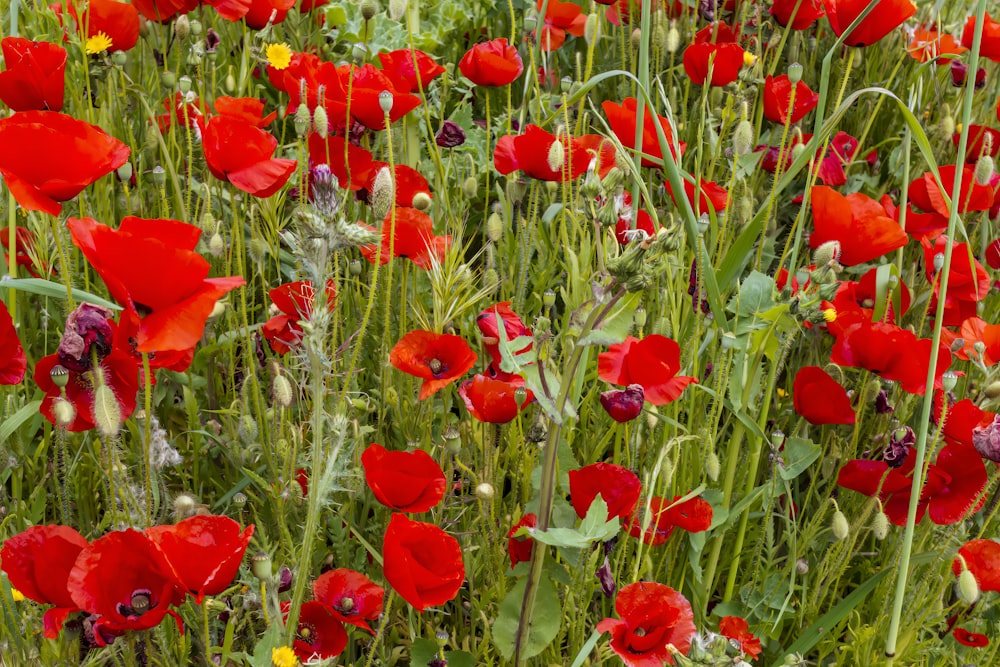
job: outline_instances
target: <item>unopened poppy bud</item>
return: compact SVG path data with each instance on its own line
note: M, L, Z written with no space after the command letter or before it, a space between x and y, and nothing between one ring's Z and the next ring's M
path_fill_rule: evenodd
M431 196L425 192L418 192L413 196L412 203L413 208L420 211L425 211L430 208L432 201Z
M269 554L265 552L259 552L251 558L251 569L252 573L258 580L266 582L272 580L271 558Z
M175 20L173 26L174 35L181 41L185 40L189 35L191 33L190 22L186 14L180 14Z
M831 262L838 261L841 255L841 246L839 241L833 240L822 244L813 252L813 262L816 267L827 267Z
M486 226L487 237L490 241L497 242L502 237L503 229L503 220L495 211L487 217Z
M121 50L115 50L111 55L111 59L113 64L118 67L124 67L127 62L127 55L125 51Z
M980 588L974 574L968 568L962 558L962 570L958 576L957 587L957 593L959 598L964 604L969 605L975 604L978 600L980 596Z
M236 86L236 82L232 72L228 72L224 80L224 86L226 91L231 94L231 93L235 92Z
M630 42L632 47L637 49L641 46L642 34L641 29L635 28L632 32L630 36Z
M947 392L953 391L958 381L958 375L951 371L946 371L942 376L942 388Z
M705 471L708 476L713 482L717 481L721 470L721 466L719 458L715 451L713 449L709 451L704 463Z
M874 516L872 524L872 532L876 539L883 540L887 537L890 526L889 520L886 514L880 509Z
M492 500L495 494L495 489L491 484L485 483L481 483L475 487L475 494L478 499L485 501Z
M358 277L361 273L363 268L359 260L353 260L349 263L348 268L349 274L353 277Z
M462 188L463 195L468 199L474 198L478 192L478 183L475 177L469 176L463 181Z
M598 15L595 13L589 13L585 22L583 38L588 47L593 45L600 36L600 21Z
M975 341L973 344L973 349L975 353L976 358L983 359L986 351L986 344L982 341Z
M106 438L116 437L120 430L122 420L121 409L112 389L105 384L100 384L95 388L93 398L94 402L93 409L94 423L99 433Z
M246 414L240 418L238 428L238 433L241 440L244 444L251 444L255 442L259 434L258 426L252 415Z
M222 256L225 251L225 243L222 235L216 232L209 238L208 247L209 252L212 256L217 258Z
M127 184L130 183L133 173L133 167L131 162L127 161L116 170L116 175L120 181Z
M551 320L547 317L543 315L539 315L535 321L535 328L537 332L548 332L551 326Z
M982 154L976 162L974 173L977 183L982 186L987 186L990 182L993 176L995 167L993 158L988 154Z
M68 400L62 397L58 397L54 403L53 410L56 424L63 428L67 428L74 422L76 415L76 410L73 404Z
M280 374L275 376L272 385L272 393L274 398L275 404L283 408L287 408L292 405L294 398L293 390L289 381L284 375Z
M955 133L956 125L954 118L946 107L939 122L939 128L942 135L947 136L951 136Z
M984 394L987 398L991 399L995 399L1000 397L1000 381L995 381L988 385L984 390Z
M304 136L312 124L312 118L308 107L306 103L302 102L299 105L295 113L293 123L296 133L300 137Z
M394 103L394 98L392 93L387 90L383 90L378 94L378 99L380 107L385 114L390 114Z
M255 236L256 237L251 238L247 245L248 254L255 263L261 263L268 255L269 250L267 242L263 239Z
M674 53L678 50L680 43L680 34L678 29L676 20L671 20L666 36L666 41L665 50L669 53Z
M395 21L400 21L404 16L406 12L408 4L407 0L389 0L388 7L388 12L391 19Z
M61 389L66 387L69 381L69 372L67 368L59 364L55 364L50 370L50 378L57 387Z
M838 509L833 513L831 528L833 534L837 540L844 540L849 536L850 530L849 522L843 512Z
M317 106L312 117L312 123L316 132L320 137L325 139L329 133L329 120L327 112L323 106Z
M371 195L371 205L375 216L379 219L383 219L388 213L394 199L394 183L392 173L387 165L378 171L375 177Z
M484 289L492 291L496 289L499 284L500 280L499 274L495 268L490 268L484 271L482 281Z
M747 155L752 151L754 144L754 136L753 127L749 120L743 118L737 125L734 131L732 143L734 153L738 156Z
M362 0L360 8L362 17L366 21L370 21L378 11L378 6L375 0Z
M561 141L557 140L550 145L547 157L547 164L552 171L560 172L565 162L565 149Z
M461 436L458 430L450 426L444 431L443 438L445 443L445 447L450 453L455 454L459 453L462 448L462 443Z
M792 147L790 155L793 162L799 158L804 152L806 148L805 144L801 143L797 143Z

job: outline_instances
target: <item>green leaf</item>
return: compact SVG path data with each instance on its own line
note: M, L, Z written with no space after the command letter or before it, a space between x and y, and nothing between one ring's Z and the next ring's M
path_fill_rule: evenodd
M737 294L732 298L727 306L727 310L743 317L767 311L773 304L774 279L757 271L752 271L743 281Z
M438 657L438 644L434 641L423 638L418 638L414 640L410 650L410 663L411 667L427 667L430 662Z
M618 534L620 529L620 522L617 516L607 521L608 508L606 504L598 493L589 509L586 516L577 528L551 528L546 531L528 529L528 534L537 541L552 546L563 548L583 549L596 542L606 542Z
M634 320L634 313L640 302L640 292L629 293L618 301L612 309L611 313L602 321L600 328L591 330L577 343L581 345L609 345L623 342L632 328Z
M271 624L255 646L251 662L252 667L272 667L272 650L283 645L281 633L281 628L276 624Z
M22 279L8 279L0 281L0 287L17 290L63 300L67 300L67 291L64 285L49 280L33 278L24 278ZM72 298L78 302L86 302L105 307L117 311L122 309L122 307L103 298L75 288L71 288Z
M810 440L796 437L789 437L785 439L782 457L784 464L779 469L779 474L783 480L789 481L794 479L808 468L812 463L818 459L821 453L821 448Z
M535 598L530 623L526 629L527 636L523 644L522 659L528 659L540 654L559 633L561 619L563 615L556 590L550 579L542 576ZM521 578L505 597L500 606L499 613L493 625L492 632L493 641L505 659L510 660L514 653L517 632L525 590L526 578Z
M544 213L541 218L542 222L547 224L551 222L562 209L564 205L557 203L549 206Z
M7 442L14 432L28 420L38 413L42 400L34 400L20 408L0 425L0 442Z

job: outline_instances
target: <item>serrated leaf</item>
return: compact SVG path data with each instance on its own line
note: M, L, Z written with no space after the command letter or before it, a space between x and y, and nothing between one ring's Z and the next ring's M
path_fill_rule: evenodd
M738 293L734 295L727 306L727 310L736 314L741 317L749 316L766 310L773 305L774 279L757 271L752 271L741 284Z
M552 546L562 548L583 549L594 543L607 541L618 535L620 528L620 522L617 516L607 521L607 505L598 493L592 503L585 517L577 528L551 528L546 531L528 529L528 534L537 541Z
M523 644L522 659L528 659L540 654L559 633L561 619L563 615L556 590L550 579L543 576L540 580L532 611L531 621L526 629L527 635ZM527 578L521 578L504 598L500 606L499 613L493 625L492 639L505 659L510 660L514 654L515 642Z
M796 437L789 437L785 439L782 455L783 465L779 466L778 472L782 479L789 481L794 479L808 468L814 462L818 459L821 453L821 448L810 440Z
M277 624L272 624L265 632L255 646L253 655L251 659L251 665L254 667L272 667L272 650L283 645L280 629Z
M628 294L620 299L609 314L602 322L600 328L591 330L577 343L581 345L597 345L604 346L623 342L632 328L634 320L634 313L640 302L640 292Z
M438 644L434 641L423 638L418 638L414 640L410 650L410 663L411 667L427 667L431 661L438 657Z

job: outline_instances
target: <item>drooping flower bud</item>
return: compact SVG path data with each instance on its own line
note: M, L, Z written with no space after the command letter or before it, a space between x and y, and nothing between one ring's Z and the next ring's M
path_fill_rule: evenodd
M978 600L980 596L980 588L974 574L968 568L963 557L961 560L962 568L957 581L957 593L959 598L964 604L969 605L975 604Z
M190 22L186 14L180 14L175 20L173 26L174 36L180 41L184 41L189 35L191 33Z
M644 391L642 386L638 384L633 384L621 390L611 390L600 393L600 403L605 410L616 422L623 423L636 419L644 404Z
M76 418L76 409L70 401L60 396L54 402L53 408L56 424L63 428L68 428ZM68 375L64 376L68 379Z
M845 539L849 536L850 530L849 522L843 512L838 509L833 513L831 528L834 536L839 540Z
M732 142L733 152L738 156L748 155L753 150L754 142L754 136L753 127L748 119L743 118L737 125L734 131Z
M244 444L251 444L255 442L259 434L258 424L250 414L245 414L239 419L238 431L240 439Z
M503 220L495 211L487 217L486 226L487 238L495 243L502 237L503 231Z
M404 16L406 12L408 4L408 0L389 0L388 7L388 12L391 19L395 21L400 21Z
M297 135L300 137L304 136L312 124L312 117L308 106L305 102L301 102L298 106L294 116L293 124Z
M888 517L881 509L873 516L872 529L873 535L880 541L886 538L889 532L890 524Z
M468 199L474 198L478 192L478 182L474 176L469 176L463 181L462 188L463 195Z
M446 148L456 147L464 144L466 137L465 131L456 123L446 119L435 136L436 145Z
M838 261L841 254L841 246L838 240L831 240L820 245L813 253L813 262L816 267L824 267L830 265L830 263Z
M294 398L294 394L289 380L282 374L278 374L274 378L272 385L272 394L276 405L286 409L292 405Z
M594 13L589 13L586 19L583 37L588 47L592 46L600 36L600 21L598 15Z

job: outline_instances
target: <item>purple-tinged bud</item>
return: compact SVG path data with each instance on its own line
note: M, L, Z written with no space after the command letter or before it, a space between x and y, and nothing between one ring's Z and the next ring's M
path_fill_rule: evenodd
M950 71L953 86L958 87L964 86L966 82L968 71L968 66L964 63L958 60L951 60ZM976 73L974 85L975 89L979 90L985 87L986 83L986 70L983 68L978 68Z
M600 583L603 594L608 598L612 598L617 588L613 575L609 560L607 556L605 556L603 564L599 567L595 573Z
M977 427L973 429L972 436L973 444L977 452L983 457L995 463L1000 463L1000 415L998 415L991 424L984 427Z
M114 315L110 309L89 303L82 303L67 316L65 331L58 347L57 353L60 364L72 371L83 372L91 368L91 349L95 350L99 359L111 353L113 341L113 330L109 321Z
M464 144L466 137L464 130L457 124L449 120L445 120L441 128L435 136L435 140L438 146L446 148L452 148Z
M288 566L284 566L279 570L278 581L278 592L279 594L287 591L291 589L293 581L293 576L292 571Z
M622 423L630 421L636 418L642 409L644 402L644 390L640 384L632 384L622 390L611 390L601 393L600 401L605 410L615 421Z
M889 403L887 391L880 389L875 399L875 408L877 414L888 414L894 412L894 407Z
M911 448L916 442L916 437L913 429L908 426L902 426L894 431L890 437L890 441L883 451L883 457L888 466L894 468L898 468L902 465L909 453Z

